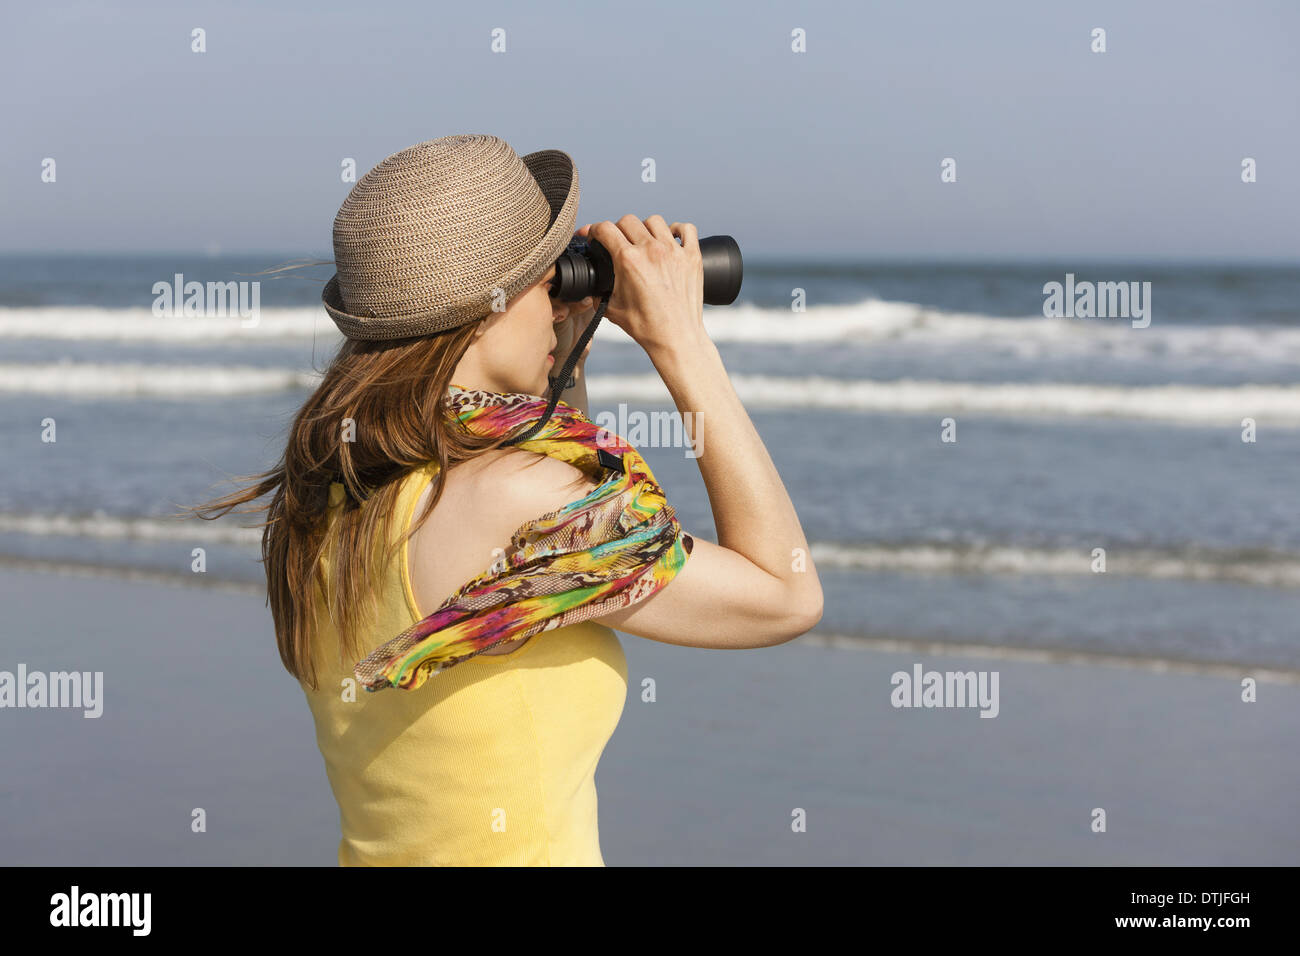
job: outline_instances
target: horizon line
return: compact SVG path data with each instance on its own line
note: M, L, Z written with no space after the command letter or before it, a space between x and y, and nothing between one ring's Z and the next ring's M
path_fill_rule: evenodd
M883 255L875 254L852 257L818 257L805 253L784 258L771 253L751 255L745 259L746 266L765 267L809 266L814 267L837 267L879 264L884 265L930 264L935 265L988 265L1033 264L1054 265L1071 263L1141 265L1182 264L1190 265L1283 266L1300 267L1300 256L1267 258L1262 257L1211 255L1108 255L1084 253L1070 254L1011 254L992 256L934 255L912 254ZM228 259L237 258L265 258L286 261L302 259L329 259L315 268L325 268L334 264L332 257L279 250L221 250L214 252L206 249L109 251L103 250L0 250L0 258L84 258L91 259L172 258Z

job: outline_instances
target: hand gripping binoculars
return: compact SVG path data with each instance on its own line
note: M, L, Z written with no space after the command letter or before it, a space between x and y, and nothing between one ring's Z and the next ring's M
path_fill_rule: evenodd
M607 250L595 239L575 237L555 263L556 274L552 284L552 295L564 301L578 301L589 296L599 299L612 293L615 280L613 264ZM720 235L699 238L704 274L703 302L712 305L730 305L739 293L743 276L743 264L738 244L731 236Z

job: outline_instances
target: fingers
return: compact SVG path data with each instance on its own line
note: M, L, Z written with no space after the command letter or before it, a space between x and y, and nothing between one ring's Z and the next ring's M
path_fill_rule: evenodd
M645 223L634 215L629 213L620 218L616 225L632 244L641 244L649 240L653 237L646 227Z
M645 225L648 231L656 238L670 242L674 242L673 234L668 225L662 216L658 214L654 214L645 220Z
M661 215L655 214L642 221L632 214L627 214L614 223L607 221L585 225L578 230L578 235L598 240L612 255L616 251L654 239L675 243L679 237L683 248L699 253L698 228L692 223L675 222L668 224Z
M674 222L669 227L673 235L682 238L682 247L699 254L699 240L697 227L691 223Z
M606 220L592 224L589 228L588 237L596 239L607 250L613 255L632 245L622 231L612 222Z

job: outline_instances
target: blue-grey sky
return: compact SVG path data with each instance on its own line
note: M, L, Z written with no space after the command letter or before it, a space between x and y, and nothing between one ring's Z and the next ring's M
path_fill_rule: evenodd
M246 251L329 256L332 219L349 186L340 180L340 161L355 157L359 173L410 144L454 133L492 133L522 153L554 146L576 158L582 191L578 222L656 213L737 237L747 257L1032 257L1300 259L1300 53L1300 4L1293 2L840 2L468 3L56 2L10 7L0 39L4 136L0 155L1 251ZM1244 157L1256 159L1258 182L1240 181ZM940 163L955 158L957 182L940 182ZM206 53L190 52L194 27L206 30ZM56 159L57 182L40 181L44 158ZM793 29L806 30L807 53L791 52ZM657 182L641 182L644 157L656 160ZM1106 30L1107 53L1090 52L1096 27ZM506 53L491 52L492 30L505 29Z

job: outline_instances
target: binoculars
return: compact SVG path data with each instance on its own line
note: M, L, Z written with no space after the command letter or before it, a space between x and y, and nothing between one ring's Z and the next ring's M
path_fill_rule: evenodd
M556 274L551 284L551 295L565 301L578 301L590 296L603 300L556 375L550 377L550 395L545 414L522 433L504 442L506 446L520 444L535 435L550 418L564 389L573 385L571 373L602 317L607 299L614 289L615 278L612 260L607 250L595 239L574 237L556 262ZM703 302L712 305L730 305L738 294L742 279L742 261L738 245L731 236L712 236L699 239L703 265ZM598 449L598 457L604 466L616 470L622 467L620 459L603 449Z
M552 295L564 301L578 301L589 296L599 299L613 292L615 278L613 265L608 251L595 239L575 237L555 263L556 273L552 285ZM730 305L739 293L743 276L743 263L738 245L732 237L721 235L699 238L704 271L703 302L712 305Z

